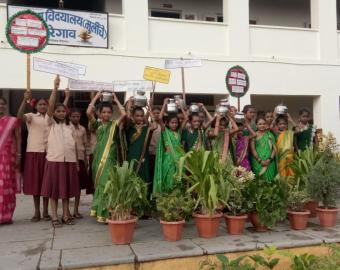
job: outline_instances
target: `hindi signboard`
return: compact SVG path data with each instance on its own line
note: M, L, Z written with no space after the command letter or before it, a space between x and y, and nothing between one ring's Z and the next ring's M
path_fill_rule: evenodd
M165 68L168 69L187 68L197 67L201 67L202 65L202 60L200 59L167 59L169 60L165 60Z
M86 67L87 66L78 64L67 62L58 61L56 62L73 68L74 68L78 70L78 74L82 76L85 76L86 74Z
M164 84L168 84L170 79L171 72L167 70L163 69L156 68L147 66L144 71L144 79L146 80L163 83Z
M36 71L53 74L57 74L64 77L72 79L78 79L79 75L78 69L56 62L34 57L33 60L33 69Z
M100 13L77 11L61 9L54 9L30 7L8 5L8 12L7 10L8 17L12 16L18 12L29 9L40 15L48 25L50 37L49 44L56 45L87 47L108 48L108 13Z
M231 96L241 98L239 97L243 97L246 94L249 89L250 82L249 81L249 77L245 69L240 66L235 66L231 68L230 68L226 75L226 85L229 92Z

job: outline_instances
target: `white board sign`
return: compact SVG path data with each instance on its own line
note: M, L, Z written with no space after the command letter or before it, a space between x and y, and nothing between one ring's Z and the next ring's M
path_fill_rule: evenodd
M152 83L151 81L141 80L132 81L134 80L130 81L114 81L114 90L118 92L124 92L140 90L145 91L152 91L153 87Z
M201 67L202 65L202 60L200 59L167 59L169 60L165 60L165 68L168 69L185 68L197 67Z
M58 61L56 62L59 63L60 63L67 66L74 68L78 70L78 74L82 76L85 76L86 74L86 66L84 65L77 64L73 63Z
M78 79L79 75L77 69L55 62L35 57L33 59L33 70L41 72L53 74L57 74L64 77L72 79Z
M54 9L30 7L8 5L8 18L20 11L29 9L41 15L48 25L50 35L49 44L54 45L89 47L108 48L108 13L102 13L87 12L59 9ZM25 26L29 25L33 27L38 27L37 22L31 22L31 20L26 20L18 21L17 18L16 25Z

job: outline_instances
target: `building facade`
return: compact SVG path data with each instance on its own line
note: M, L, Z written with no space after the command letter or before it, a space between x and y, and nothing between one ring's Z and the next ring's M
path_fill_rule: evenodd
M227 95L225 76L229 68L235 65L241 65L246 69L250 77L250 88L248 94L241 99L241 105L252 103L261 110L272 110L275 105L282 102L286 104L295 118L300 107L309 107L313 112L314 123L325 131L331 131L340 140L340 33L337 29L339 13L336 0L170 0L105 0L100 1L84 1L94 5L82 6L82 1L78 1L80 9L91 9L95 11L105 11L109 13L109 49L81 48L61 46L49 46L36 56L47 59L77 63L87 66L86 80L109 82L116 80L139 80L143 78L143 71L145 66L164 68L165 59L189 59L198 58L203 60L203 67L186 69L185 73L186 91L195 100L200 99L207 100L212 110L219 99ZM24 55L12 49L6 40L5 31L7 16L7 3L0 1L0 92L10 100L12 111L16 108L26 84L26 59ZM156 94L178 93L182 92L181 70L172 70L170 84L157 84ZM52 87L53 78L47 74L32 72L32 91L46 91ZM57 1L29 1L32 5L57 6ZM27 5L27 1L9 1L8 4L20 4ZM62 87L66 87L67 81L63 80ZM231 97L231 102L236 105L236 100ZM124 95L131 96L132 92Z

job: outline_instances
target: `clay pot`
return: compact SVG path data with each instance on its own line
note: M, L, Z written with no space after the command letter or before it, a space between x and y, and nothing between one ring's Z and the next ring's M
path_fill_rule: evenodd
M133 238L133 235L137 219L135 216L133 219L121 221L112 220L108 220L109 229L113 243L117 245L125 245L131 243Z
M307 228L308 220L310 214L310 210L306 210L303 212L288 211L288 214L291 227L294 230L303 230Z
M193 216L195 220L198 231L199 236L203 238L212 238L217 236L218 229L222 215L223 214L207 215L203 215L194 213Z
M336 218L338 210L338 208L329 208L329 209L317 207L316 211L320 221L320 226L323 227L334 227L336 224Z
M227 215L229 214L224 214L224 216L228 233L232 235L239 235L243 234L245 223L248 217L248 215L235 216Z
M310 213L309 217L312 218L316 217L316 208L318 207L319 203L315 201L310 201L305 204L305 209L310 211Z
M181 240L182 236L183 226L185 222L185 220L180 221L176 222L169 222L161 220L160 222L162 225L164 239L167 241L177 241Z
M257 212L253 212L249 213L249 218L251 222L255 228L255 231L258 232L267 232L269 230L268 227L262 224L261 223L258 216Z

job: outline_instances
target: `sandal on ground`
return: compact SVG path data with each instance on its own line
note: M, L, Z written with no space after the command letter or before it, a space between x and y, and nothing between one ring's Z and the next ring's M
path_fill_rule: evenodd
M82 216L79 212L78 214L74 214L73 217L76 219L83 219L83 214Z
M68 225L75 225L74 220L72 218L68 217L67 218L67 219L62 218L62 223Z
M50 221L52 219L50 215L46 214L48 215L44 215L43 218L44 221Z
M61 222L57 219L56 220L52 220L52 225L54 228L58 228L62 227L62 226Z
M34 223L39 222L41 219L41 217L39 216L33 216L30 221Z

